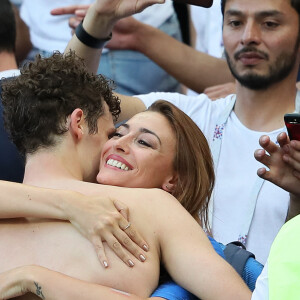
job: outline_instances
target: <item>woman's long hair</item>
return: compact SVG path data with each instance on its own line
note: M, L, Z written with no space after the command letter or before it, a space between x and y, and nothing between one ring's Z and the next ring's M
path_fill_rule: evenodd
M172 195L177 198L182 205L198 222L201 226L210 232L210 228L208 222L208 205L213 189L215 179L212 155L207 141L202 132L189 116L168 101L162 100L158 100L149 107L147 111L157 112L163 115L169 122L176 136L176 151L173 165L174 169L177 173L177 183Z

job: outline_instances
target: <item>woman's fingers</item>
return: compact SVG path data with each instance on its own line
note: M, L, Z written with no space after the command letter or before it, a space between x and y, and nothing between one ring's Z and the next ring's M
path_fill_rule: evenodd
M149 249L146 243L137 232L137 231L134 226L129 222L120 225L121 232L120 230L116 230L114 234L114 235L123 246L133 255L138 259L143 262L147 259L146 258L144 251L146 251ZM142 249L144 250L143 252Z
M127 235L133 242L145 251L149 251L149 247L146 242L139 233L134 227L134 226L127 227L129 218L129 210L127 206L122 202L118 200L114 200L113 202L116 208L119 212L124 218L124 220L120 219L119 223L119 227L114 233L115 237L122 236L123 236L122 232L118 229L123 229ZM128 249L131 253L137 257L134 253L136 253L136 247L134 247L135 249L133 254L133 252L129 250L133 248ZM125 228L127 229L125 231L124 228Z
M102 240L101 239L99 236L94 236L91 241L94 247L97 254L97 256L99 260L105 269L106 268L110 265L109 264L108 259L107 259L105 251Z
M132 258L122 245L117 239L117 238L111 235L108 235L105 239L108 245L111 249L127 266L132 267L135 265L132 259Z

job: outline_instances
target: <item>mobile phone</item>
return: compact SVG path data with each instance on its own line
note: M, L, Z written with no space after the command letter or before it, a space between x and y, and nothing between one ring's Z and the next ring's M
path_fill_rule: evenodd
M284 117L285 124L287 128L288 133L290 140L300 140L300 114L298 113L292 113L288 114L285 114Z
M213 2L213 0L172 0L174 1L182 3L191 4L191 5L200 6L208 8L212 6Z

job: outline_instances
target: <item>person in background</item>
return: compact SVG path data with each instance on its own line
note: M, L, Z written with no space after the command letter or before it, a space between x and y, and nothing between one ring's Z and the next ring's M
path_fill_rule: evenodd
M102 74L115 81L116 85L116 91L128 95L132 95L140 93L147 93L154 90L158 91L173 92L180 91L180 86L179 82L141 53L128 50L116 50L110 51L106 50L103 52L101 64L97 72ZM29 28L32 43L34 48L30 56L32 60L37 52L46 57L52 54L54 50L63 52L71 36L71 31L68 26L68 15L58 16L54 16L49 13L54 9L64 5L69 5L82 7L86 7L92 3L92 0L75 0L63 2L58 0L48 0L44 1L36 0L23 0L21 8L21 16ZM167 0L164 4L159 7L155 6L150 7L135 16L138 20L155 27L178 40L181 40L181 33L179 23L171 0ZM144 70L148 71L148 81L141 80Z
M16 39L17 31L14 10L12 5L9 0L0 0L0 4L1 8L0 13L0 179L5 180L18 182L22 182L24 173L24 163L23 159L16 149L15 145L11 142L7 133L4 127L3 118L3 110L1 98L2 82L4 78L10 78L20 74L18 67L16 56Z

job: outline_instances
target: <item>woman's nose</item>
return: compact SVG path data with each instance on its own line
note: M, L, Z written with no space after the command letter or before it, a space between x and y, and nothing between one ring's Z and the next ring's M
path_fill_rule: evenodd
M129 142L130 142L128 137L126 136L124 136L119 138L114 141L114 145L113 145L115 149L115 150L120 151L126 153L130 152L129 151Z

